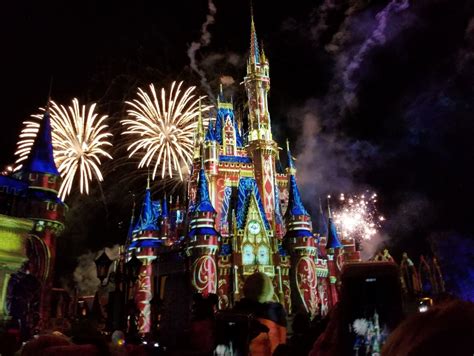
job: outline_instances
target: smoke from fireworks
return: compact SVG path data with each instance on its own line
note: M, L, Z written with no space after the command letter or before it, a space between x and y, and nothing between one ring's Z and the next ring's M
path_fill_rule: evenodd
M376 209L377 195L374 193L366 193L368 194L356 195L352 195L347 197L343 194L340 195L335 209L333 213L334 221L343 238L353 238L357 240L368 240L377 233L379 228L381 227L381 223L385 220L383 216L379 216Z
M78 101L75 97L72 101L72 106L66 107L57 104L53 101L50 102L50 112L52 131L52 140L55 163L63 180L58 194L62 200L70 193L77 175L79 175L79 187L81 193L89 194L89 183L94 178L101 182L103 178L100 168L102 158L106 157L112 159L111 155L103 149L113 144L108 140L112 135L108 130L108 126L103 122L107 119L107 115L100 116L95 112L96 104L80 106ZM21 162L27 159L38 131L43 114L31 115L38 120L24 122L24 127L21 133L15 154L19 157L16 162L16 170L21 168Z
M196 88L192 86L182 92L182 81L178 84L173 81L169 94L162 88L159 96L152 83L149 88L151 95L139 87L138 92L138 99L125 102L131 108L126 111L134 118L120 121L126 128L123 134L131 136L132 140L127 150L131 152L129 156L142 155L138 168L153 166L152 179L154 179L159 168L163 179L166 175L172 178L177 174L183 181L183 173L187 173L188 167L192 160L194 137L199 113L210 110L210 106L199 107L200 98L195 97L193 93Z

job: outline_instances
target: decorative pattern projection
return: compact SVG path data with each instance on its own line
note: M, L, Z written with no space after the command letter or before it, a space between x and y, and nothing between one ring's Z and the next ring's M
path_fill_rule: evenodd
M197 119L201 112L207 112L212 106L200 107L199 102L204 97L196 97L193 93L196 88L192 86L183 91L182 88L183 82L177 83L173 81L168 95L163 87L158 95L153 83L149 85L149 93L140 88L138 90L138 98L125 103L131 108L126 111L133 119L121 120L122 125L127 128L122 134L130 136L130 142L127 149L130 153L129 158L136 155L140 157L138 168L153 166L152 175L153 180L160 169L162 179L166 176L173 178L177 174L182 181L184 172L189 174L189 167L193 158L194 140L194 134L198 123Z
M236 141L236 145L239 149L243 147L243 142L242 137L238 128L237 121L235 120L234 111L228 108L219 108L217 115L215 127L215 134L214 136L221 146L223 143L223 137L222 133L227 119L231 120L233 127L235 131Z
M258 189L257 183L254 178L246 177L242 177L239 182L238 191L237 214L237 227L242 230L246 221L246 218L251 196L253 193L254 195L266 229L270 229L270 225L266 217L265 213Z
M281 210L280 198L279 191L280 190L275 180L274 184L275 188L275 220L276 224L283 225L283 216Z
M232 191L232 187L228 186L225 186L224 189L222 201L221 211L220 222L220 230L221 234L225 232L228 232L229 210Z
M150 332L151 326L151 313L150 300L152 299L151 274L151 264L144 264L141 268L143 269L139 275L137 290L135 295L135 299L139 311L138 326L138 330L141 335L145 334Z
M313 259L309 256L301 256L296 265L295 274L296 272L296 283L299 295L303 303L306 310L313 316L317 313L318 306L317 289L317 283L316 266Z
M264 160L263 184L264 190L265 208L266 206L267 219L273 215L274 207L274 183L275 179L273 175L273 159L271 155L265 155Z
M216 263L214 257L209 255L205 255L198 257L194 262L192 266L192 283L197 292L202 294L206 296L210 293L216 293L217 279L217 272Z
M100 116L95 112L96 104L86 105L80 105L78 100L74 98L71 106L66 107L58 104L53 101L50 102L49 111L51 119L51 132L55 163L63 180L59 192L59 197L63 200L70 192L78 175L80 193L89 193L89 185L93 178L100 182L104 179L100 170L101 159L106 158L112 159L112 157L105 149L113 144L109 141L113 135L108 131L108 127L105 123L107 115ZM31 116L35 121L25 121L15 153L18 157L15 170L21 169L23 163L28 157L39 130L40 123L45 114L36 114ZM45 111L44 107L39 110Z
M145 195L143 203L141 212L136 225L133 230L134 233L141 231L159 231L159 224L158 220L161 215L161 206L160 201L151 201L151 193L149 189L147 189Z

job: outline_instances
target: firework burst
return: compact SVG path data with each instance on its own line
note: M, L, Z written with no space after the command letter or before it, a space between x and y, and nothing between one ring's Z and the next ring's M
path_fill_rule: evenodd
M51 101L49 110L51 119L52 133L52 140L55 162L63 180L58 194L63 199L70 193L76 179L79 178L79 188L81 193L89 194L89 183L94 178L100 182L104 179L100 170L101 158L113 158L103 149L113 144L108 139L113 135L108 131L108 127L105 123L107 116L100 116L95 112L96 104L80 106L77 99L73 99L72 106L66 107ZM16 155L18 156L16 170L21 169L21 162L27 159L38 131L43 114L31 115L35 120L25 121L17 147ZM43 108L39 109L44 112Z
M376 209L377 195L374 193L367 193L360 195L351 195L347 197L343 194L340 195L333 214L334 220L343 238L353 238L357 240L367 240L376 234L382 223L385 220L383 216L379 216Z
M168 95L163 87L158 95L153 84L149 85L149 92L138 89L138 98L125 103L131 108L126 111L134 118L120 121L126 128L123 134L131 136L132 142L128 145L129 157L137 155L141 158L137 168L152 167L153 180L159 170L162 178L166 176L173 178L177 174L182 181L184 173L189 173L189 166L192 160L194 135L197 124L197 118L200 112L208 111L211 106L205 106L200 110L199 99L193 93L196 87L190 87L185 90L181 89L183 82L177 84L173 81Z

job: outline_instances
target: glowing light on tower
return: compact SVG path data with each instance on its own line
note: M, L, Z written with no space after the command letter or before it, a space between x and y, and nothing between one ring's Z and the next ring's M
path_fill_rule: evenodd
M186 174L193 157L193 141L199 113L199 99L193 93L196 88L192 86L186 89L182 89L183 82L177 83L173 81L168 95L163 87L158 93L152 83L149 87L149 93L140 88L137 93L138 98L125 103L131 108L126 111L134 118L120 121L126 128L123 134L131 136L131 142L128 146L129 158L137 154L141 157L138 168L147 167L153 167L152 174L153 180L160 169L162 179L166 176L172 178L177 174L182 181L184 172ZM206 106L201 108L202 112L209 110L211 106Z
M51 101L49 109L51 119L53 151L56 165L63 180L58 194L63 199L70 193L74 183L78 178L80 192L88 194L90 182L95 178L100 182L103 178L100 168L102 158L113 158L110 154L106 152L105 148L112 145L109 138L113 135L108 131L108 127L105 123L106 115L101 116L95 112L96 104L79 106L79 102L76 98L72 100L72 106L66 107ZM15 153L18 157L15 170L19 170L23 161L27 159L38 131L43 114L31 115L36 120L25 121ZM44 107L39 110L45 111Z
M369 239L376 234L382 223L385 220L383 216L379 216L376 209L377 194L373 193L365 193L367 194L345 196L344 194L340 194L338 201L333 203L335 204L333 215L334 220L343 238L353 238L357 240L365 240Z

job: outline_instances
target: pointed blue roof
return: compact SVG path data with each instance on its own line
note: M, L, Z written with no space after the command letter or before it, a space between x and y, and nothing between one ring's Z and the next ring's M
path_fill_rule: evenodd
M159 227L157 223L158 217L160 216L161 210L160 201L151 201L151 193L149 188L147 188L141 210L140 215L134 228L132 232L147 231L159 231Z
M321 236L327 237L328 232L328 228L327 221L322 208L321 202L320 200L320 205L318 217L317 222L317 230Z
M205 137L205 141L215 141L216 139L215 133L215 129L213 123L214 122L210 120L209 123Z
M270 229L270 225L266 217L264 209L255 178L247 177L242 177L239 181L238 190L237 213L237 227L240 229L244 228L246 220L248 209L252 195L255 197L256 201L266 229Z
M277 173L281 174L285 173L284 172L283 166L280 160L278 159L277 158L276 165L276 169Z
M287 214L294 215L294 216L303 215L309 216L309 214L306 210L302 202L300 194L297 186L296 179L294 175L290 175L289 182L289 198L288 203Z
M229 117L231 121L235 131L236 135L236 146L240 148L243 147L243 140L238 127L237 121L235 117L233 109L220 107L217 112L217 116L215 130L215 138L222 146L223 142L223 138L222 131L225 125L225 120Z
M162 202L162 206L161 217L168 217L168 202L166 196L166 194Z
M328 222L328 233L326 245L326 249L333 248L339 248L343 246L339 240L337 232L336 227L331 217L329 217Z
M23 169L29 173L45 173L59 176L59 174L54 159L52 142L50 116L48 111L46 111L40 124L40 127L28 158Z
M294 164L288 142L287 143L287 149L289 172L290 176L289 177L289 195L288 206L286 214L289 215L295 215L293 216L304 215L309 216L309 215L304 206L302 201L296 181Z
M256 33L254 20L253 16L253 12L252 10L251 19L251 34L250 55L250 61L254 63L260 63L260 52L258 46L257 34Z
M201 168L199 172L199 176L197 194L196 202L193 208L193 212L210 212L214 213L216 212L211 203L210 198L207 179L203 168Z

